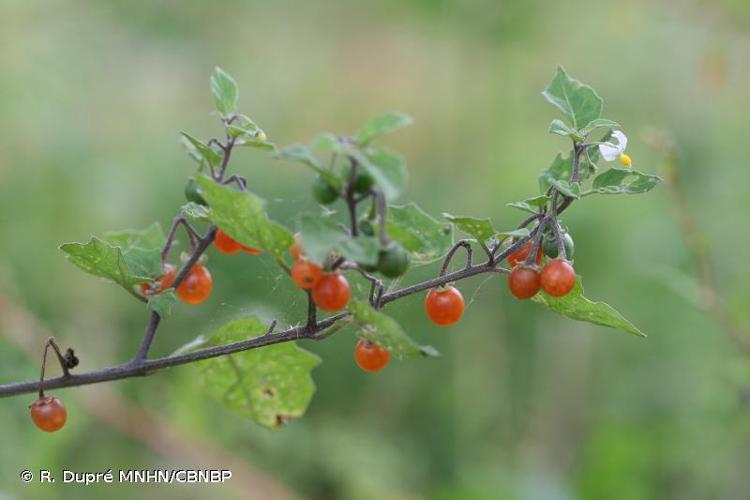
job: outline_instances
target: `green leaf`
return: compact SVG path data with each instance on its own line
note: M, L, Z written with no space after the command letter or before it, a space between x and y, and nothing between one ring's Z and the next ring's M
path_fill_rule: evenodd
M567 125L560 119L554 119L550 124L549 129L549 133L556 134L562 136L577 136L577 131L571 128Z
M315 385L310 371L320 364L320 358L314 354L300 348L294 342L286 342L240 352L199 362L203 386L231 410L268 428L278 428L290 420L304 415L315 391ZM208 345L219 346L247 340L264 335L267 331L267 326L254 316L225 324L209 338Z
M325 151L333 153L339 153L341 149L341 143L336 135L328 132L324 132L315 137L309 144L309 148L320 151Z
M550 179L549 181L551 185L555 187L559 192L567 196L572 197L578 199L581 192L579 183L572 183L566 180Z
M181 136L181 141L191 157L200 163L205 161L214 166L218 166L222 161L222 156L210 147L191 135L185 132L180 132Z
M620 124L614 121L607 119L599 118L592 121L585 127L581 131L581 135L586 136L590 134L594 130L598 128L620 128Z
M393 355L400 359L427 356L438 356L439 354L433 347L419 345L410 338L393 318L375 310L366 301L351 301L348 308L355 323L359 328L359 336L388 350Z
M455 225L457 229L471 236L480 242L486 242L494 238L497 232L492 225L490 218L478 218L467 216L457 216L446 213L442 213L443 217Z
M545 195L529 198L525 200L517 202L509 203L506 205L516 208L533 213L537 213L539 209L547 205L550 200L550 196Z
M602 326L620 329L637 336L645 337L646 335L642 332L608 304L601 302L593 302L584 297L581 277L578 275L575 287L566 296L555 298L541 291L531 299L546 306L552 311L569 317L576 320L587 322Z
M228 115L236 111L238 98L238 91L236 82L231 76L216 65L210 79L210 87L214 98L214 102L216 110L223 115Z
M165 241L165 237L161 227L157 222L142 230L127 230L107 233L103 239L93 237L86 243L68 243L61 245L60 249L66 253L69 261L86 272L90 274L108 279L122 286L130 293L134 293L133 288L137 284L146 283L162 273L161 249Z
M342 183L340 178L327 168L323 167L318 159L307 145L301 144L294 144L281 148L275 155L276 158L285 159L300 162L311 168L320 175L324 177L326 181L337 189L341 189Z
M177 298L174 289L171 288L149 297L147 305L148 310L156 312L163 318L168 317L171 313L173 306L177 303Z
M372 148L367 151L366 155L370 165L364 165L376 179L376 184L382 188L386 199L391 200L396 200L404 190L407 184L408 176L405 161L403 157L386 149L378 148ZM372 174L373 169L377 171L377 175Z
M365 124L356 134L356 140L359 145L364 146L368 145L373 139L380 135L392 132L398 129L409 125L413 123L413 119L408 115L401 113L392 112L382 114L375 117Z
M181 207L182 214L188 217L197 221L209 221L209 207L193 202L189 202Z
M613 194L638 194L647 192L654 188L661 181L660 177L653 175L645 174L641 172L627 168L612 168L595 177L592 186L592 190L586 193Z
M543 92L543 96L552 104L562 111L569 120L573 128L577 130L583 129L596 119L600 118L602 111L603 101L593 88L570 77L565 71L562 66L558 66L555 76Z
M453 233L451 225L442 223L434 219L415 204L411 203L403 206L390 206L387 213L386 226L389 238L400 243L411 255L413 264L417 265L430 263L441 258L449 251L453 244Z
M120 248L93 236L87 243L67 243L60 246L61 250L66 253L69 261L87 273L110 280L124 287L129 292L133 293L133 287L142 283L146 283L151 280L151 276L135 274L130 268Z
M208 216L214 224L243 245L261 249L278 259L282 259L294 241L291 233L277 222L270 220L264 209L264 201L259 197L249 192L239 192L228 186L220 186L208 177L199 176L196 180L210 208Z
M129 229L118 231L112 231L105 234L104 239L114 246L119 246L121 249L126 250L133 247L137 247L145 249L161 249L166 241L166 237L160 224L156 222L142 230Z
M360 236L352 238L345 234L333 218L309 214L303 214L300 219L301 245L305 250L305 254L312 260L320 264L324 263L328 255L333 252L344 257L348 260L362 264L371 265L377 264L380 246L378 240L373 237Z
M404 187L406 180L406 175L402 160L396 155L385 153L382 151L373 155L374 162L365 154L355 146L350 144L342 144L342 153L354 159L358 164L362 168L370 174L374 179L377 186L381 189L387 200L392 201L400 194Z
M552 181L557 180L570 180L572 173L572 155L565 157L559 152L548 169L542 171L539 176L539 180L540 192L545 193L552 185Z
M131 273L141 276L157 277L162 271L161 251L166 239L160 224L155 223L143 230L126 230L115 232L109 232L104 235L104 240L111 244L120 248Z
M497 236L505 238L520 238L529 237L530 233L529 229L525 228L519 228L513 230L502 232L497 233L496 237Z

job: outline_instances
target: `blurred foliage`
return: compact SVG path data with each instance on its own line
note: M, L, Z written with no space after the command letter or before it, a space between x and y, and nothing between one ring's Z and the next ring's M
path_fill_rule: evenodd
M399 109L415 117L415 125L384 142L406 155L412 182L401 200L413 199L436 217L442 212L486 215L502 227L511 227L519 213L505 204L535 192L538 174L567 143L545 131L553 115L540 93L558 62L607 96L606 115L616 117L630 135L629 151L638 170L656 174L660 159L637 136L649 126L669 130L677 140L690 207L715 247L719 281L736 313L747 317L750 274L743 250L750 242L743 223L750 211L746 140L750 7L742 0L667 2L442 0L359 2L147 1L9 0L0 5L0 231L0 283L2 294L23 305L80 354L80 371L125 360L137 347L147 312L119 289L82 273L67 262L57 244L124 227L145 227L156 218L165 226L184 202L183 187L194 167L177 140L180 129L205 137L217 131L205 78L218 63L240 82L242 104L278 145L308 141L321 129L348 132L382 110ZM220 446L307 497L359 499L696 499L745 497L750 413L740 395L750 384L749 362L706 315L675 291L677 278L693 271L664 190L658 189L639 199L593 198L573 208L564 220L576 240L576 265L592 297L603 297L651 335L646 341L560 318L533 304L514 301L499 278L461 284L469 307L462 322L449 330L437 330L424 316L420 297L403 300L388 310L418 342L436 345L441 358L398 362L376 376L359 372L352 359L354 336L343 331L326 342L302 345L324 359L313 375L318 388L307 417L273 433L233 415L197 388L198 369L187 367L111 386L136 405L163 414L173 425ZM60 391L69 407L69 428L55 435L42 435L29 422L26 397L0 400L0 498L133 498L134 486L23 485L17 477L21 468L87 471L124 468L183 467L89 416L76 399L94 388ZM251 314L289 324L303 319L305 300L265 257L227 257L212 251L209 260L216 286L214 297L200 307L177 306L156 340L160 355L230 320ZM308 191L314 175L302 168L250 150L238 152L234 164L269 201L271 216L282 221L313 205ZM35 378L39 369L12 344L0 339L2 381ZM226 488L137 488L141 498L234 498ZM435 266L424 266L406 281L435 274Z

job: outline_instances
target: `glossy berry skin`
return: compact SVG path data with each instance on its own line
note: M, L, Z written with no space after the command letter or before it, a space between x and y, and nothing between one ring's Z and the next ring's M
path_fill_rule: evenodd
M395 278L404 274L408 269L410 261L410 255L399 243L391 243L388 247L380 251L377 266L379 272L389 278Z
M35 425L44 432L55 432L61 429L65 425L67 418L67 412L65 406L57 397L47 396L33 402L30 408L31 417Z
M545 235L543 242L543 249L546 256L553 259L558 257L558 250L557 243L553 235ZM574 242L570 234L566 232L562 236L565 253L565 257L569 260L573 259L574 253Z
M321 204L326 205L333 203L339 196L339 192L325 179L321 176L318 176L313 183L312 190L313 196L316 201Z
M254 248L243 245L235 240L221 229L217 229L214 241L214 246L222 253L229 255L233 255L243 251L255 255L262 253L262 251Z
M171 264L165 263L163 267L163 272L153 281L149 283L143 283L139 285L142 295L147 296L158 294L171 287L175 279L174 267Z
M540 281L540 275L535 269L521 265L513 268L508 279L508 285L511 292L514 296L520 299L527 299L532 297L537 294L541 286Z
M307 290L314 288L319 283L323 277L322 269L316 264L303 259L298 259L292 267L291 272L291 277L295 284L300 288Z
M441 326L449 326L457 322L461 318L464 311L464 300L462 295L459 290L454 287L450 286L444 289L436 288L430 290L425 299L425 308L428 318L435 324Z
M226 233L220 229L217 229L214 241L214 245L218 251L224 254L231 255L239 253L242 249L242 245L231 237Z
M312 297L314 302L320 309L330 312L335 312L341 310L348 304L350 297L350 288L348 282L345 277L337 273L324 274L324 276L312 290Z
M546 293L555 297L561 297L567 295L574 287L576 283L576 276L574 268L568 261L561 259L556 259L547 263L542 270L540 278L541 286Z
M390 352L384 349L379 346L364 339L360 339L357 343L355 349L355 359L359 367L363 370L369 372L377 372L386 367L390 357Z
M178 297L182 302L193 305L199 304L205 301L210 295L212 288L212 278L210 273L207 268L200 264L195 264L191 269L184 279L176 289L176 293Z
M509 267L514 267L518 264L523 263L528 257L532 248L532 242L530 242L520 249L513 253L508 256L507 260ZM541 264L543 256L543 252L539 249L536 256L535 261L537 265Z
M185 196L187 200L198 204L200 205L207 206L207 204L200 192L200 189L195 179L194 178L190 178L187 183L184 190Z

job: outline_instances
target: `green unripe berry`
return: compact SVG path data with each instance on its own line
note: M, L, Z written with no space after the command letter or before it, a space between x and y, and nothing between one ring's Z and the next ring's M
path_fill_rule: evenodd
M404 274L408 269L410 261L410 255L399 243L392 243L386 248L381 250L379 254L378 267L380 273L389 278L396 278Z
M374 229L371 222L369 220L365 219L363 220L362 220L358 223L358 227L361 233L366 236L373 236L374 234Z
M321 176L318 176L313 183L312 190L313 196L316 201L321 204L326 205L333 203L339 196L339 192L325 179Z
M207 206L207 203L201 194L200 189L195 179L191 177L188 181L185 187L184 193L187 200L195 203L200 205Z
M374 178L366 171L359 167L356 174L353 187L355 192L359 194L367 194L375 182ZM346 182L348 182L350 173L350 167L345 167L343 176Z
M545 255L550 258L553 259L558 257L558 250L554 235L545 235L543 242L543 250ZM567 259L572 261L574 254L574 241L568 232L562 234L563 243Z

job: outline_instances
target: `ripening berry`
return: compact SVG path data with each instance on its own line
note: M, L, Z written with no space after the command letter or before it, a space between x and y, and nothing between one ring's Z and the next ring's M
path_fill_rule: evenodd
M330 312L335 312L341 310L348 304L350 297L350 288L348 282L345 277L337 273L324 274L322 278L312 290L312 297L314 302L320 309Z
M62 402L57 397L47 396L39 399L33 402L30 407L30 411L31 417L35 425L40 429L46 432L55 432L61 429L65 425L67 418L67 412L65 407Z
M527 259L531 251L532 247L532 242L529 243L513 253L508 256L507 260L509 267L515 267L517 264L522 263ZM543 252L538 250L535 259L537 265L541 264L543 256Z
M307 290L314 288L319 283L323 277L322 269L316 264L303 259L298 259L292 267L291 272L291 277L295 284L300 288Z
M527 299L536 295L540 288L540 277L538 272L534 269L523 265L520 265L513 268L508 279L508 285L511 292L514 296L520 299Z
M185 303L195 305L204 302L210 295L212 288L212 278L210 273L207 268L200 264L195 264L188 273L185 278L176 289L176 293L179 299Z
M214 241L214 246L222 253L229 255L238 254L242 249L242 245L231 237L226 233L220 229L217 229Z
M567 261L562 259L556 259L547 263L541 271L540 280L541 286L546 293L555 297L561 297L566 295L574 288L576 281L576 276L575 271L571 264Z
M390 352L384 349L379 346L364 339L360 339L357 343L355 349L355 359L359 367L363 370L369 372L376 372L382 370L388 363L390 356Z
M462 316L464 309L464 300L459 290L452 286L444 288L435 288L430 290L425 299L425 308L428 318L437 325L442 326L449 326L457 322Z
M293 261L297 261L304 255L301 244L301 236L298 232L294 237L295 242L290 246L289 251Z
M142 295L146 296L158 294L171 287L175 279L174 267L166 262L163 266L163 272L154 281L147 283L139 284Z

